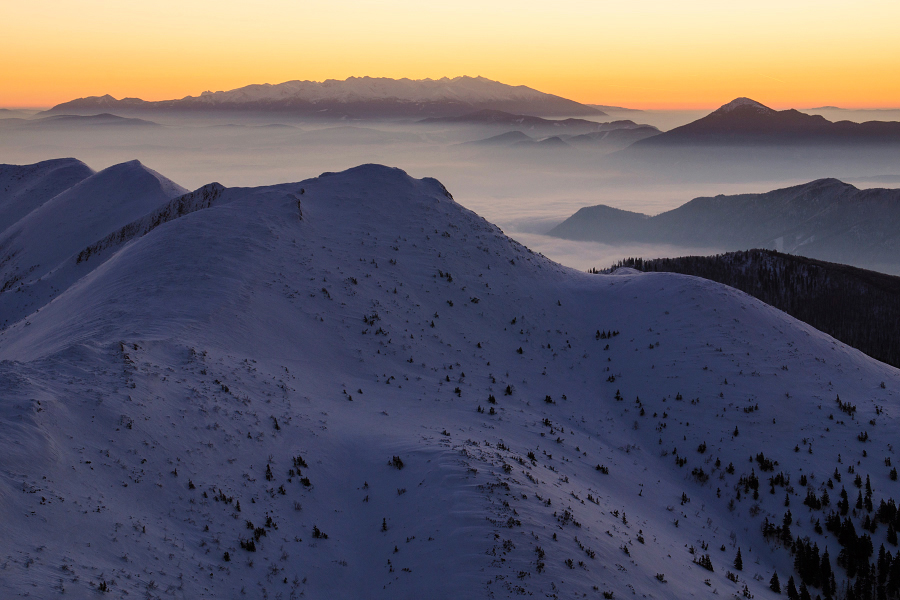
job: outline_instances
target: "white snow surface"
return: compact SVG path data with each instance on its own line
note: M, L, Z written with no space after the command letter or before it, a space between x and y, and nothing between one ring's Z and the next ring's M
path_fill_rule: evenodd
M589 275L561 267L507 238L499 229L456 203L440 183L374 164L272 187L199 190L189 211L161 208L166 192L148 196L141 168L128 162L104 211L68 211L69 219L46 220L43 229L21 227L17 243L29 254L56 240L87 245L108 236L114 204L146 226L74 267L77 278L32 311L15 305L34 301L24 281L2 293L4 311L23 312L0 332L0 581L5 597L96 597L101 584L116 598L503 598L516 596L649 598L730 597L746 587L757 598L774 598L767 581L775 569L786 583L793 561L784 549L764 542L759 527L765 517L780 523L785 491L734 500L739 478L757 467L751 458L761 451L794 479L815 473L811 488L823 485L837 464L870 476L877 499L897 490L883 462L897 436L898 372L740 292L706 280L666 273ZM838 552L834 536L814 534L800 485L793 493L794 531ZM725 577L738 547L745 565L736 584ZM836 395L859 407L854 421L836 410ZM692 560L708 552L716 572L705 571ZM697 467L710 476L704 483L691 476ZM241 548L257 533L254 552Z

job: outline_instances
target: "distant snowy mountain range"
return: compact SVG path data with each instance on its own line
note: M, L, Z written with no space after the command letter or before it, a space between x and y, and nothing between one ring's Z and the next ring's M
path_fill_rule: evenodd
M135 161L95 172L75 159L0 166L1 264L0 403L0 579L5 596L247 598L620 598L757 597L899 598L897 456L900 373L739 291L694 277L666 273L594 275L563 268L506 237L498 228L457 204L437 179L414 179L400 170L369 164L295 183L232 189L213 183L189 192Z
M606 114L593 107L524 86L512 86L480 77L463 77L418 80L363 77L352 77L345 80L307 81L290 81L275 85L265 84L251 85L229 91L205 92L200 95L164 101L146 101L135 98L116 99L109 95L81 98L60 104L49 110L49 114L92 114L98 112L114 112L121 115L154 112L184 112L261 111L287 113L302 116L368 118L378 117L397 118L417 118L456 115L483 109L498 110L540 116L602 116Z

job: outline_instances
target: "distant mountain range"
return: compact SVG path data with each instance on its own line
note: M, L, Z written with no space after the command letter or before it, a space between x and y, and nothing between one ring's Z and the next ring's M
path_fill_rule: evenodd
M562 130L599 131L606 124L579 118L570 118L554 120L523 114L515 114L503 111L490 109L484 109L459 115L425 118L418 122L425 124L455 124L504 127L512 126L521 129L552 129L558 131ZM603 112L596 116L606 116Z
M824 179L767 193L697 198L675 209L652 217L602 205L583 208L550 231L547 235L574 240L589 240L612 244L629 242L670 244L678 246L709 247L724 251L764 248L900 275L900 189L860 189L835 179Z
M895 112L900 111L900 108L847 108L835 106L822 106L805 109L802 110L807 111L836 111L859 112ZM589 106L595 106L594 104Z
M900 122L871 121L863 123L846 121L832 122L819 115L809 115L793 109L781 111L776 111L748 98L737 98L703 118L634 144L632 150L674 147L707 146L753 146L764 145L783 146L865 144L900 144Z
M331 118L415 118L456 115L483 109L488 109L547 116L604 116L603 112L593 107L524 86L512 86L480 77L464 77L419 80L361 77L352 77L345 80L307 81L290 81L275 85L267 84L251 85L228 91L204 92L199 96L160 101L147 101L136 98L117 99L109 95L81 98L60 104L46 111L51 114L90 114L101 112L128 114L155 112L215 113L229 111L247 112L258 111Z
M29 119L19 118L0 119L0 130L73 129L86 127L115 128L131 128L135 127L148 128L162 127L157 123L143 119L122 117L107 113L87 116L77 115L55 115Z
M659 130L653 126L637 124L629 120L624 120L607 123L596 123L579 119L570 119L555 121L520 115L509 115L507 119L497 119L490 122L510 126L521 126L530 130L536 137L530 136L519 130L510 131L487 138L465 143L468 145L497 146L534 146L538 143L542 147L564 147L575 146L583 148L611 151L623 148L638 140L660 134ZM478 123L480 114L467 116L472 119L452 118L445 122ZM569 130L571 133L557 133L561 130ZM577 133L585 129L589 129L588 133ZM444 122L444 119L430 120ZM548 134L558 134L548 137L544 137Z
M577 146L591 148L599 148L611 150L624 148L638 141L652 137L660 134L659 129L650 125L636 125L603 130L564 138L567 143ZM630 120L625 123L632 123Z
M594 104L588 104L588 105L604 112L643 112L642 110L623 107L606 105Z
M580 118L550 119L521 114L514 114L503 111L485 109L457 116L425 118L419 122L423 124L467 125L509 128L546 134L559 134L578 135L584 133L606 132L614 130L641 130L643 136L660 134L659 130L653 126L640 124L630 120L619 120L608 122L599 122Z
M6 119L17 118L25 118L30 116L34 114L39 111L34 110L20 109L16 109L0 108L0 120Z
M463 145L470 146L499 147L567 147L568 145L558 136L554 136L541 139L532 137L520 131L511 131L484 139L464 143Z

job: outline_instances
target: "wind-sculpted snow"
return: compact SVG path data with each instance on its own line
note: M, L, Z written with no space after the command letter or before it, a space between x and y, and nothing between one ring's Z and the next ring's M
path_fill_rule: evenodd
M75 258L75 263L80 263L107 249L119 246L135 238L148 233L162 224L190 213L210 207L221 195L225 188L219 184L213 183L175 199L162 208L149 215L131 223L82 250Z
M411 178L398 169L368 165L295 183L221 191L207 204L101 251L103 259L46 305L0 331L0 578L11 595L85 597L106 589L115 596L292 598L627 597L679 598L746 593L767 599L773 571L786 583L795 562L784 542L766 542L761 527L793 510L792 532L828 547L834 563L840 550L835 533L813 530L822 510L802 505L808 490L838 498L843 486L855 497L854 476L869 477L874 505L898 492L887 465L896 437L898 373L736 290L696 278L671 274L588 275L565 269L505 237L499 229L457 204L437 180ZM876 547L887 540L886 523L871 534ZM744 570L731 566L740 548Z
M78 249L127 223L186 191L134 161L112 167L80 181L37 207L7 229L0 238L0 242L18 248L14 261L3 265L2 279L7 282L12 278L27 273L33 280L47 273Z
M43 202L30 202L35 207L0 234L0 327L6 326L49 302L87 270L72 271L73 257L86 247L166 204L173 198L188 191L135 161L110 167L98 173L85 177ZM44 188L61 187L57 182L72 176L64 171L46 168L35 185ZM70 166L69 171L80 166L87 169L82 163Z
M94 174L90 168L80 161L73 159L54 159L31 165L0 165L0 234L33 210L51 198Z

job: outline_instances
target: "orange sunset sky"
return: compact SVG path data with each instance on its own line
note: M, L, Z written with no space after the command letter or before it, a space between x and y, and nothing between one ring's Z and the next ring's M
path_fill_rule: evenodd
M174 98L257 83L275 83L295 79L319 80L361 75L420 78L477 74L509 84L521 84L583 102L646 108L712 108L738 96L749 96L776 108L834 105L846 107L900 107L900 1L720 0L621 0L616 2L568 0L455 0L447 3L404 0L260 0L206 0L110 1L6 0L0 8L0 107L44 107L82 96L108 94L154 100Z

